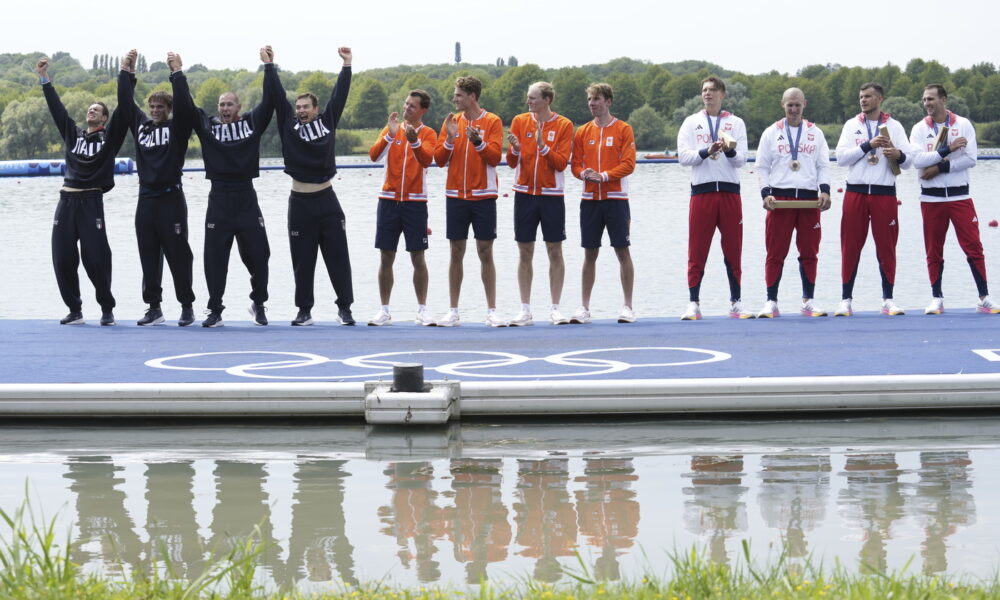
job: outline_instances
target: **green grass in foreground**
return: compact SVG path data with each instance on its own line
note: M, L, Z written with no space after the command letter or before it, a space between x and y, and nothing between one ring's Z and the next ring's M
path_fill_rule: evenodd
M266 600L332 599L439 600L488 600L506 598L525 598L542 600L627 599L651 600L748 599L839 599L878 600L882 599L1000 599L1000 578L984 581L892 573L852 574L838 564L830 570L819 566L785 563L781 558L764 567L752 563L748 545L744 544L743 555L734 568L714 563L695 550L671 555L668 578L644 577L639 581L609 582L593 580L582 561L577 570L567 571L567 583L552 585L528 579L506 583L487 583L475 588L435 587L406 588L375 581L355 588L345 584L340 590L313 596L292 591L269 591L262 588L256 570L258 558L264 548L256 535L241 542L226 554L217 558L203 576L191 581L161 575L172 571L169 560L162 560L157 567L123 578L86 573L70 560L70 543L57 544L53 522L40 526L26 504L12 514L0 510L0 518L10 531L0 537L0 598L7 600L191 600L256 598Z

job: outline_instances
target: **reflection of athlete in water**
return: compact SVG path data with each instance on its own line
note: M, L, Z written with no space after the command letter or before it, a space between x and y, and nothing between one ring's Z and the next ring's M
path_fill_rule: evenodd
M839 474L847 478L847 487L840 491L838 502L848 526L862 529L864 539L860 553L861 563L874 572L885 572L887 565L886 541L890 538L890 531L894 522L903 516L904 499L899 478L902 473L896 461L894 452L874 454L848 455L846 459L845 471Z
M440 563L433 557L437 553L436 540L445 538L447 534L443 511L436 504L438 493L432 487L434 472L432 462L402 462L389 464L383 472L388 478L386 488L392 491L391 505L379 507L378 512L383 527L381 533L394 537L398 546L397 553L403 568L411 569L411 561L415 562L418 581L424 582L436 582L441 578Z
M517 532L516 543L524 547L520 555L537 558L533 575L538 581L556 582L562 576L562 569L557 558L563 556L573 556L577 540L577 517L567 486L569 480L568 459L546 459L542 460L518 460L517 501L514 505Z
M708 535L710 557L715 563L728 564L729 559L725 541L735 532L747 530L746 504L741 500L748 488L742 485L743 469L743 455L730 456L691 456L691 472L682 476L691 480L692 486L683 488L683 493L692 498L685 501L684 520L689 531L697 534Z
M79 128L67 112L48 75L49 58L42 58L36 68L48 107L65 145L66 172L54 218L52 234L52 254L57 284L63 301L71 311L59 323L72 325L84 323L78 271L81 260L89 278L95 287L96 297L102 311L101 325L116 325L112 310L116 303L111 291L112 263L104 213L103 194L115 186L113 177L115 157L124 141L127 129L120 121L117 109L110 117L106 106L100 102L91 103L86 113L86 129Z
M825 519L825 509L830 491L830 477L831 467L829 455L778 454L761 456L761 483L758 499L763 519L768 526L780 530L784 546L784 551L790 559L804 559L809 553L806 532L815 528Z
M585 458L584 475L576 477L575 482L584 484L584 489L576 491L577 508L580 533L588 538L588 543L601 549L601 555L594 562L594 576L603 580L620 580L620 569L617 557L618 551L632 546L637 535L640 512L639 503L635 500L636 492L631 489L631 483L638 480L631 458Z

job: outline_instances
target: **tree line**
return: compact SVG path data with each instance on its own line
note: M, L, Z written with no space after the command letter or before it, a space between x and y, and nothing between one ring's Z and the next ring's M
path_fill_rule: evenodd
M981 124L981 145L1000 144L1000 76L994 63L985 62L952 71L935 60L913 59L903 67L892 64L871 68L831 64L806 66L793 75L775 71L753 75L736 72L708 62L693 60L658 64L622 57L602 64L546 69L533 64L518 64L514 56L491 65L462 64L406 65L355 72L351 92L340 127L344 129L381 128L390 112L399 109L409 89L427 89L433 102L424 122L437 129L452 106L450 101L456 76L474 75L484 82L481 104L507 122L526 110L524 100L528 85L541 79L553 83L557 94L552 109L580 125L590 119L584 91L591 82L604 81L614 86L613 113L633 125L640 149L661 149L676 145L676 130L686 115L701 109L700 80L709 75L720 75L727 83L728 92L724 107L745 119L751 148L765 128L783 115L779 103L782 92L793 85L802 89L807 99L806 119L821 124L835 142L841 123L858 113L857 92L865 81L877 81L887 90L883 109L898 118L907 128L925 114L919 102L925 84L938 82L948 88L951 109ZM42 53L0 54L0 159L58 157L62 154L61 143L49 116L33 67ZM52 54L50 73L71 115L81 119L88 104L98 99L115 107L118 57L98 54L88 70L66 52ZM219 94L235 90L246 109L261 100L262 71L208 69L199 63L185 68L196 105L214 114ZM320 71L280 72L288 95L310 90L326 102L336 80L336 73ZM145 57L137 73L136 98L142 107L151 92L170 89L169 70L162 60L146 64ZM271 127L261 146L264 156L281 156L276 133ZM338 136L341 152L358 151L359 137L346 134ZM196 138L191 143L192 157L200 153ZM123 152L131 152L131 135Z

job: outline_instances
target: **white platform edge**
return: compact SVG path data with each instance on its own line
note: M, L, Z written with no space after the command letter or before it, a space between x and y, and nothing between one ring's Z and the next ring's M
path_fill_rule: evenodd
M1000 407L1000 374L952 374L944 375L916 375L615 380L540 381L462 381L460 411L463 416L524 416L554 414L586 415L659 413L674 414L745 412L867 411L918 409L976 409ZM10 417L116 416L141 417L217 416L221 417L302 416L364 417L364 383L347 383L9 384L0 384L0 415Z

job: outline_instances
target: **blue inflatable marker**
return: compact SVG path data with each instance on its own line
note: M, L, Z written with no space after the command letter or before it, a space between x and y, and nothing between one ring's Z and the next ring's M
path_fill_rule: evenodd
M66 167L64 160L16 160L12 161L0 161L0 177L22 177L45 176L64 176ZM133 159L126 157L115 158L114 173L117 175L130 174L134 173L135 165Z

